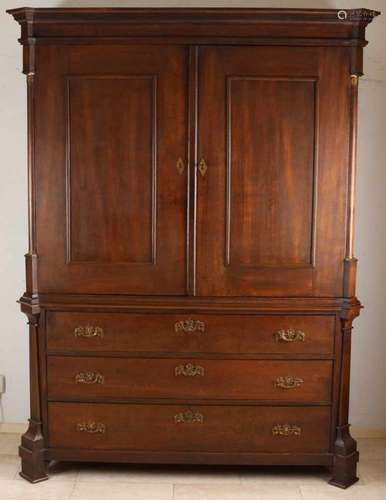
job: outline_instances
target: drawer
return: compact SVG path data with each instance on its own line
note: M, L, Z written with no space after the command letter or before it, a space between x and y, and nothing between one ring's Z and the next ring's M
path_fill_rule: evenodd
M326 407L284 407L199 405L201 406L155 405L48 403L49 431L49 447L54 448L64 448L151 451L179 451L248 452L289 453L317 453L328 452L330 431L330 409Z
M333 353L334 327L334 316L268 315L172 314L138 314L116 313L80 313L48 312L47 317L47 343L49 352L139 352L171 353L178 352L251 354L256 353L289 354L297 353L304 354L329 354Z
M49 356L48 361L48 394L50 399L71 398L81 399L104 398L152 398L258 400L306 402L329 402L331 398L332 361L294 361L219 360L205 359L192 360L170 359L156 359L84 357L67 357Z

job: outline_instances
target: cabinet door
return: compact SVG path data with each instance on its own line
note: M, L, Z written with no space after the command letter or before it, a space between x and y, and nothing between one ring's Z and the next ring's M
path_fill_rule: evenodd
M200 50L199 75L199 157L205 160L207 168L205 175L198 174L197 237L197 290L199 295L252 296L341 296L343 264L345 253L345 224L347 185L349 97L349 72L346 49L307 47L208 47Z
M186 211L187 173L176 168L185 161L187 112L186 105L187 70L186 51L182 48L171 47L110 45L112 46L39 47L35 95L35 149L37 193L37 226L39 291L46 292L156 294L184 294L186 278Z

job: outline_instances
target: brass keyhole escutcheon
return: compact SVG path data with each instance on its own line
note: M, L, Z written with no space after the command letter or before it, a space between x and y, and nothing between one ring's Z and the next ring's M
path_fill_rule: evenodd
M198 169L202 177L204 177L207 171L208 167L204 159L203 158L199 161L198 168Z
M179 175L182 175L185 169L185 165L183 159L180 157L179 157L176 164L177 172L178 170Z

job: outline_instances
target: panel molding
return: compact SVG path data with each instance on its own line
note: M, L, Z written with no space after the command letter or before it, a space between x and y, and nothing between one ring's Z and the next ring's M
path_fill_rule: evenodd
M228 75L226 79L226 196L225 219L225 244L224 257L225 267L230 267L235 265L231 263L231 221L232 211L231 207L232 187L232 92L231 86L234 81L241 81L304 82L310 82L314 84L314 118L313 157L312 190L311 240L310 238L310 259L309 264L291 265L266 265L256 266L236 265L240 268L269 269L299 269L316 268L316 263L317 195L318 173L319 126L319 80L317 76L312 77L272 76Z
M152 113L151 128L152 132L151 157L151 205L150 209L151 215L151 251L152 257L149 262L141 262L140 265L156 265L157 257L157 139L158 135L157 126L157 87L158 81L156 74L134 74L130 75L108 74L93 74L71 75L67 74L65 77L66 94L65 117L65 128L66 132L65 143L65 199L66 241L66 265L82 263L100 265L101 260L77 260L72 257L72 221L71 198L71 82L79 80L128 80L147 79L152 81ZM128 265L138 265L137 261L114 261L110 264L117 265L121 264ZM110 263L102 261L105 265Z

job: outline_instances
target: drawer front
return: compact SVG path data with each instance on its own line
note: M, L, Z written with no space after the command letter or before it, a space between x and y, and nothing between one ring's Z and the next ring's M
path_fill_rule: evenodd
M81 313L49 312L47 316L47 340L49 352L152 352L169 353L178 352L251 354L256 353L289 354L297 353L304 354L329 354L333 352L334 316L302 316L298 315L274 316L239 315L175 314Z
M195 360L163 359L65 357L49 356L48 361L48 392L50 399L69 398L149 398L259 400L306 402L329 402L331 398L332 361L294 361L218 360L199 359Z
M50 403L48 408L49 422L49 446L55 448L103 449L107 450L190 451L236 452L305 453L317 453L328 452L330 427L330 409L326 407L300 407L228 406L210 406L150 405Z

